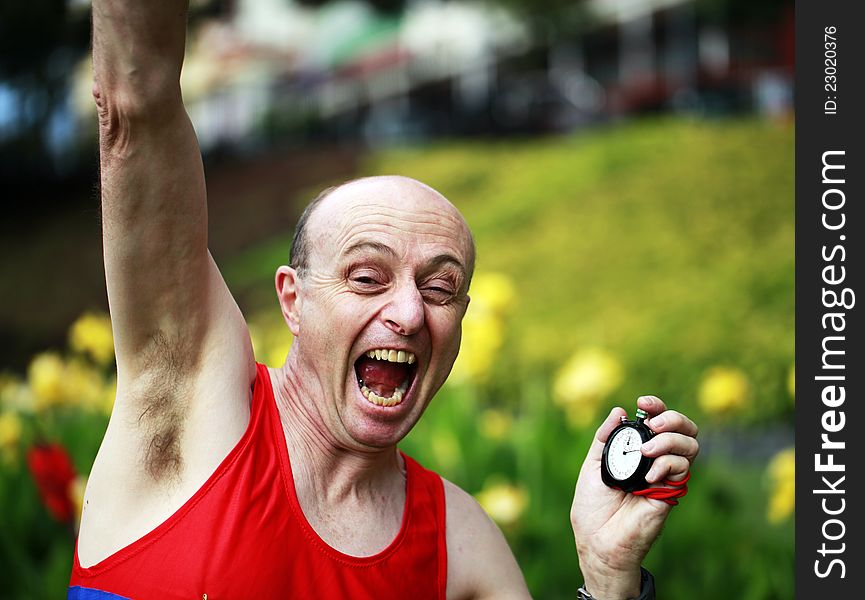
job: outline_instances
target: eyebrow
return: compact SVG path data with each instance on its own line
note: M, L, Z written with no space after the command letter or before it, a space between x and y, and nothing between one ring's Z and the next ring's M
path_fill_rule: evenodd
M354 243L343 252L343 256L348 256L366 251L371 251L388 255L395 258L397 257L395 250L391 247L383 243L374 241L365 240ZM466 276L466 268L460 260L451 254L443 253L435 256L430 259L427 264L427 268L433 268L448 264L452 265L459 269L462 275Z
M431 258L428 264L429 267L436 267L447 264L450 264L458 268L465 277L466 273L466 269L462 262L452 255L451 254L443 253Z
M344 256L360 253L364 251L374 251L374 252L387 254L393 257L396 257L396 253L391 247L379 242L371 241L360 241L348 247L343 253Z

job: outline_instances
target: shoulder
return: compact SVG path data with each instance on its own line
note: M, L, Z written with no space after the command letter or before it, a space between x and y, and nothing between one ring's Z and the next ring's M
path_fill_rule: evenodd
M479 536L493 538L489 541L499 540L506 544L504 537L498 527L480 505L474 497L455 484L442 477L447 514L448 542L452 538L466 538L470 540L477 540Z
M455 484L442 477L444 489L447 517L448 578L447 591L448 598L530 598L524 579L514 556L502 532L474 498Z

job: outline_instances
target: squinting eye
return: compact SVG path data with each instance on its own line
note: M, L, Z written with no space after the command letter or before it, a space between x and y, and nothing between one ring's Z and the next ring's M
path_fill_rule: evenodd
M429 301L437 303L445 303L449 301L454 297L454 293L448 289L437 287L428 287L421 290L422 295Z
M348 274L348 279L349 285L353 287L356 291L364 292L377 290L382 284L382 276L367 269L359 269Z

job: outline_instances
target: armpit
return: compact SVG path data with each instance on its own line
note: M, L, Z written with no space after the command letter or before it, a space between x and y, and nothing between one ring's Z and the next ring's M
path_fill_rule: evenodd
M143 353L142 369L132 387L133 391L131 401L140 411L136 422L142 433L142 459L146 472L154 481L161 482L179 476L183 467L183 458L181 452L181 442L192 391L193 374L197 361L197 353L185 347L182 341L169 339L161 330L152 336Z

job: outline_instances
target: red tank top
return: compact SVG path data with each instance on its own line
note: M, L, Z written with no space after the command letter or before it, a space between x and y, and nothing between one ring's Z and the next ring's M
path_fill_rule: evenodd
M148 534L93 566L83 569L75 552L68 599L117 597L203 600L301 598L332 599L444 599L446 583L445 501L441 478L406 456L406 502L400 531L388 547L372 557L355 557L339 552L324 542L307 522L297 501L288 454L267 368L258 363L249 424L243 436L201 488L182 507Z

